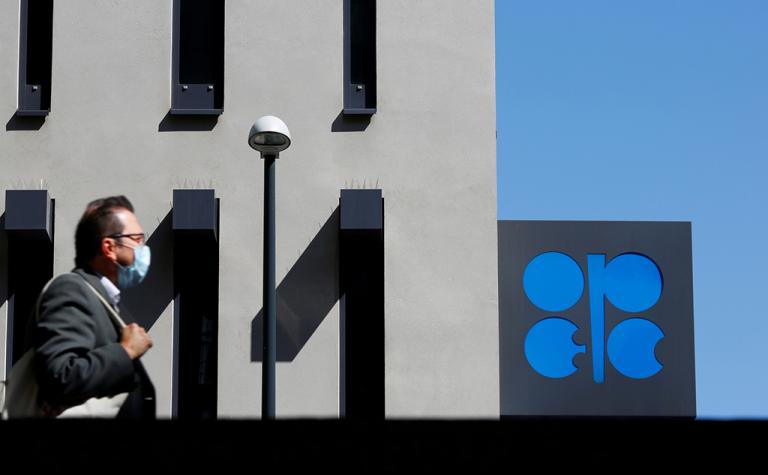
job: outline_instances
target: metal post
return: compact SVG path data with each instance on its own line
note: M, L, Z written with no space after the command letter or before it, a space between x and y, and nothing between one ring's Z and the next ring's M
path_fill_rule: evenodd
M276 363L276 301L275 266L275 155L264 155L265 166L264 187L264 240L263 257L264 261L263 274L263 356L262 379L262 419L275 419L275 385Z

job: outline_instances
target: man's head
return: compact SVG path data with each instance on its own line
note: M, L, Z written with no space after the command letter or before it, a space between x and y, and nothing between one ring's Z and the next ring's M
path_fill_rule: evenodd
M78 267L90 267L109 278L120 287L129 287L141 281L149 265L149 248L145 246L146 236L133 211L133 206L125 196L119 195L96 200L89 203L78 224L75 235L76 258L74 263Z

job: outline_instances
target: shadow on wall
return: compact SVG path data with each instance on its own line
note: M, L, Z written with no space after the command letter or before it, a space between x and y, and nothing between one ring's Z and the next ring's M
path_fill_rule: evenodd
M211 131L217 124L219 115L172 115L169 111L158 125L158 132L189 131Z
M130 313L138 324L149 330L160 317L167 306L173 299L173 249L172 210L164 218L149 238L147 244L151 250L151 262L149 271L141 285L124 291L124 302Z
M331 125L331 132L361 132L366 130L371 121L371 116L365 116L345 115L342 110Z
M320 325L339 299L339 280L338 276L339 248L339 208L337 207L324 224L277 288L277 362L292 362ZM263 308L251 322L251 362L261 362L263 358Z
M14 113L6 124L6 131L40 130L45 121L45 116L19 116Z

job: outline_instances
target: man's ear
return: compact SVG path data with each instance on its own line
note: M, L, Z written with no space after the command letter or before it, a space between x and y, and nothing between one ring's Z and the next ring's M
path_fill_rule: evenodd
M117 261L116 250L116 241L112 238L102 238L101 243L101 251L104 256L113 261Z

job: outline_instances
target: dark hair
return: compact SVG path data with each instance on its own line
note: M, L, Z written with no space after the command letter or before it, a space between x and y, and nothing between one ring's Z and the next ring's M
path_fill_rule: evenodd
M75 264L78 268L85 266L100 253L102 237L112 234L121 233L124 229L124 225L116 215L115 210L124 209L134 212L134 208L128 199L122 195L94 200L88 204L77 226L75 234L75 245L76 251Z

